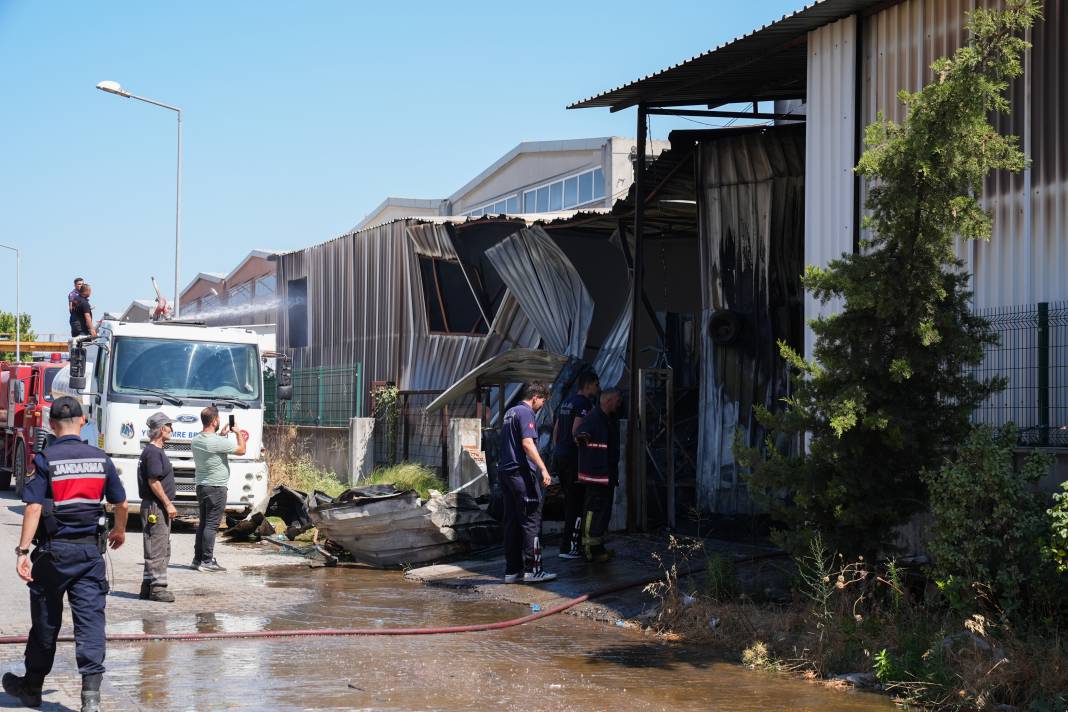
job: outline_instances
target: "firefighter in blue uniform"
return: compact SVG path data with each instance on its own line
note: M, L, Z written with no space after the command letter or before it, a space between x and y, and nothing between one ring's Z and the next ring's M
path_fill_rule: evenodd
M103 555L108 544L114 549L123 545L128 510L125 493L114 465L103 451L79 439L85 421L79 401L65 395L52 402L50 424L56 439L34 460L35 472L26 482L24 493L25 508L20 543L16 550L18 575L29 584L32 624L25 653L25 677L7 673L2 678L3 689L29 707L41 706L44 679L51 672L62 619L64 593L69 601L74 625L77 664L82 677L81 712L97 712L100 708L100 686L104 670L105 646L105 605L108 586ZM102 499L115 506L115 528L108 534ZM31 555L29 549L31 540L36 545Z
M503 495L504 512L503 531L506 568L504 583L544 583L556 579L556 575L543 570L541 566L541 521L544 488L550 484L551 478L538 450L537 443L538 436L535 417L548 398L548 388L543 384L537 382L526 385L521 402L506 412L501 429L498 475Z

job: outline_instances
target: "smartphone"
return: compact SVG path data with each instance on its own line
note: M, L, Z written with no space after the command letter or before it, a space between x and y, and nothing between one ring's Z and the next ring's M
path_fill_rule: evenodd
M236 427L234 414L230 414L229 417L229 427L232 432Z

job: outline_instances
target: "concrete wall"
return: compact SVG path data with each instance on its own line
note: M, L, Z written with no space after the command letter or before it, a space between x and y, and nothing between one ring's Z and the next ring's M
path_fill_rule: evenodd
M625 198L634 180L633 164L631 158L632 151L636 151L636 139L617 137L613 137L610 142L605 148L605 155L603 159L605 178L605 202L603 207L611 208L615 201ZM647 152L654 157L659 156L662 151L670 148L670 142L662 140L647 141Z
M319 468L333 473L343 482L348 482L350 465L349 452L350 428L346 427L285 426L265 426L264 441L270 458L274 454L284 457L307 458Z
M374 434L375 418L351 418L350 425L348 481L351 486L368 477L374 470Z

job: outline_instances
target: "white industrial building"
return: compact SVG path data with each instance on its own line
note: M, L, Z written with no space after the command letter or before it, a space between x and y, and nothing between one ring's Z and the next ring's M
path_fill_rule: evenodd
M633 160L636 154L636 139L617 137L601 137L584 139L521 142L447 198L432 199L388 197L353 229L358 230L406 217L466 216L534 214L593 208L610 208L616 200L626 195L633 181ZM649 144L647 154L654 158L666 147L667 142L655 141Z

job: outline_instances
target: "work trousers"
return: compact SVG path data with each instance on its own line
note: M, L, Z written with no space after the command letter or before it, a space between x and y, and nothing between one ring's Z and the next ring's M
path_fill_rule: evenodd
M614 488L610 486L591 484L586 484L585 489L585 511L583 531L583 544L586 557L590 558L604 551L604 542L612 512L614 493Z
M27 585L30 591L31 626L25 651L26 680L29 687L40 687L53 666L57 640L62 623L64 594L70 605L74 628L76 662L82 676L103 674L106 648L105 631L105 610L108 587L105 562L97 544L54 540L32 552L32 582Z
M211 562L214 558L214 549L215 539L219 526L224 515L227 496L227 487L221 486L197 485L196 492L199 508L199 519L196 534L194 557L195 562Z
M171 551L170 540L171 522L165 511L156 502L146 499L142 501L140 516L142 523L144 563L143 581L153 588L167 587L167 573ZM149 521L154 514L155 522Z
M560 546L561 553L580 550L583 514L584 510L585 484L578 481L577 476L577 456L572 457L558 457L555 462L557 476L560 482L564 497L564 508L563 531Z
M541 570L541 548L540 541L543 494L538 475L525 468L498 473L502 489L504 509L503 531L506 566L506 575L534 572Z

